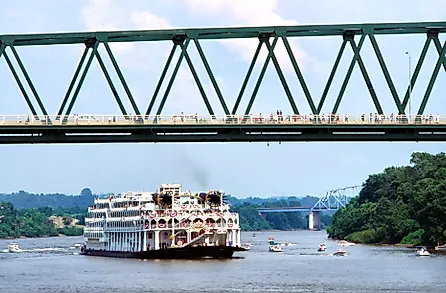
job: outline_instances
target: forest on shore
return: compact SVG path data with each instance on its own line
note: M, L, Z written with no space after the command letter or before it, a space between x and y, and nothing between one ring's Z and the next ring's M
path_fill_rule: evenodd
M0 238L32 237L55 236L62 234L71 236L82 235L83 231L82 227L87 213L87 207L93 204L94 198L108 197L110 194L93 194L89 188L85 188L77 195L69 195L60 193L54 194L35 194L22 191L10 194L0 194L0 200L2 208L0 208ZM279 213L269 214L264 218L260 216L256 209L260 208L313 206L319 198L311 196L300 197L292 196L284 196L264 198L255 197L239 198L227 194L225 200L232 205L231 210L240 214L240 223L244 231L277 230L287 230L308 229L308 215L304 213ZM331 213L323 213L321 219L323 229L331 223ZM57 225L53 217L59 217L66 225ZM73 219L77 224L72 224Z
M336 212L333 217L331 226L326 230L332 239L343 239L354 242L365 243L401 244L414 245L426 245L431 246L446 243L446 153L433 154L417 152L412 154L410 161L410 165L406 166L386 168L382 173L370 175L364 184L359 196L351 200L347 207Z

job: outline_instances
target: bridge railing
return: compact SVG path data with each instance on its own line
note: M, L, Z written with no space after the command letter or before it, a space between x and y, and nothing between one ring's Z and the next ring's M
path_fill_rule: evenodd
M257 115L155 115L148 116L126 115L81 115L59 116L45 116L23 115L0 115L0 126L59 125L81 126L108 125L184 125L229 125L233 124L274 125L334 125L338 124L349 125L400 125L439 124L446 125L446 115L441 115L437 114L433 115L371 115L365 114L355 115L345 114L323 115Z

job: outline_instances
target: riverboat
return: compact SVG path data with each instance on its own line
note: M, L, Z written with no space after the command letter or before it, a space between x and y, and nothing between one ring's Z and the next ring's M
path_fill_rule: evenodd
M236 251L248 251L241 246L239 215L230 211L230 205L225 203L223 191L212 190L208 192L201 192L193 193L189 191L182 192L182 184L162 184L156 192L129 192L95 200L93 206L88 208L88 214L85 220L84 243L81 248L81 255L128 258L151 259L188 259L211 258L231 258Z

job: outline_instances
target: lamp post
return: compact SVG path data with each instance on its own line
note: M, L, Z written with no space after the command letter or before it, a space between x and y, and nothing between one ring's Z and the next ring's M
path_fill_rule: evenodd
M407 51L406 50L405 54L408 55L408 77L409 89L408 98L409 116L409 121L411 118L411 94L412 90L411 75L411 56L409 52Z

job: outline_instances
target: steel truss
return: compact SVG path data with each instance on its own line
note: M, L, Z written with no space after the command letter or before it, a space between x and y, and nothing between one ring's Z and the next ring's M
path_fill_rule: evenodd
M350 196L355 196L359 194L361 186L351 186L329 191L326 193L324 197L320 198L316 204L310 210L316 212L324 211L337 210L341 208L345 208L348 202L348 197L347 193L350 192Z
M189 53L190 43L194 43L217 95L224 115L235 114L238 110L262 47L267 47L268 53L244 113L250 113L268 66L272 61L294 114L299 114L299 110L294 98L296 94L291 92L274 51L279 39L283 42L312 113L320 114L347 45L351 47L354 54L335 102L332 112L337 113L354 68L358 64L378 114L384 112L360 54L366 37L370 40L392 96L398 113L404 114L409 100L410 90L415 85L429 47L433 43L439 55L417 114L423 114L441 67L446 70L446 45L440 43L439 34L446 32L446 22L427 22L423 23L395 23L291 26L273 27L248 27L135 31L97 32L15 35L0 35L0 57L3 56L30 110L31 114L37 116L38 112L31 102L32 95L37 102L41 115L49 115L16 48L24 46L42 46L72 44L84 44L85 48L65 95L61 99L61 104L57 116L65 116L71 113L93 60L97 59L122 114L127 115L129 111L124 106L122 100L98 50L98 46L104 46L132 108L132 112L138 115L161 114L168 98L179 69L185 58L210 116L215 114ZM109 45L116 42L156 42L158 41L172 41L172 48L148 106L145 111L141 111L136 104L130 89ZM234 106L230 108L227 104L200 43L201 40L234 39L237 38L257 38L259 42L240 89ZM340 48L325 86L319 104L315 103L301 71L288 39L296 37L317 37L320 36L339 36L343 39ZM383 56L376 40L376 35L401 35L404 34L426 34L426 40L411 79L411 85L407 89L402 102L398 95ZM168 83L165 92L161 94L160 90L178 48L181 52ZM22 72L26 82L31 90L31 94L26 93L24 82L19 78L18 69ZM156 100L161 95L161 100L155 113L153 113ZM12 56L16 59L19 69L15 68L11 60ZM360 37L357 44L355 37Z

